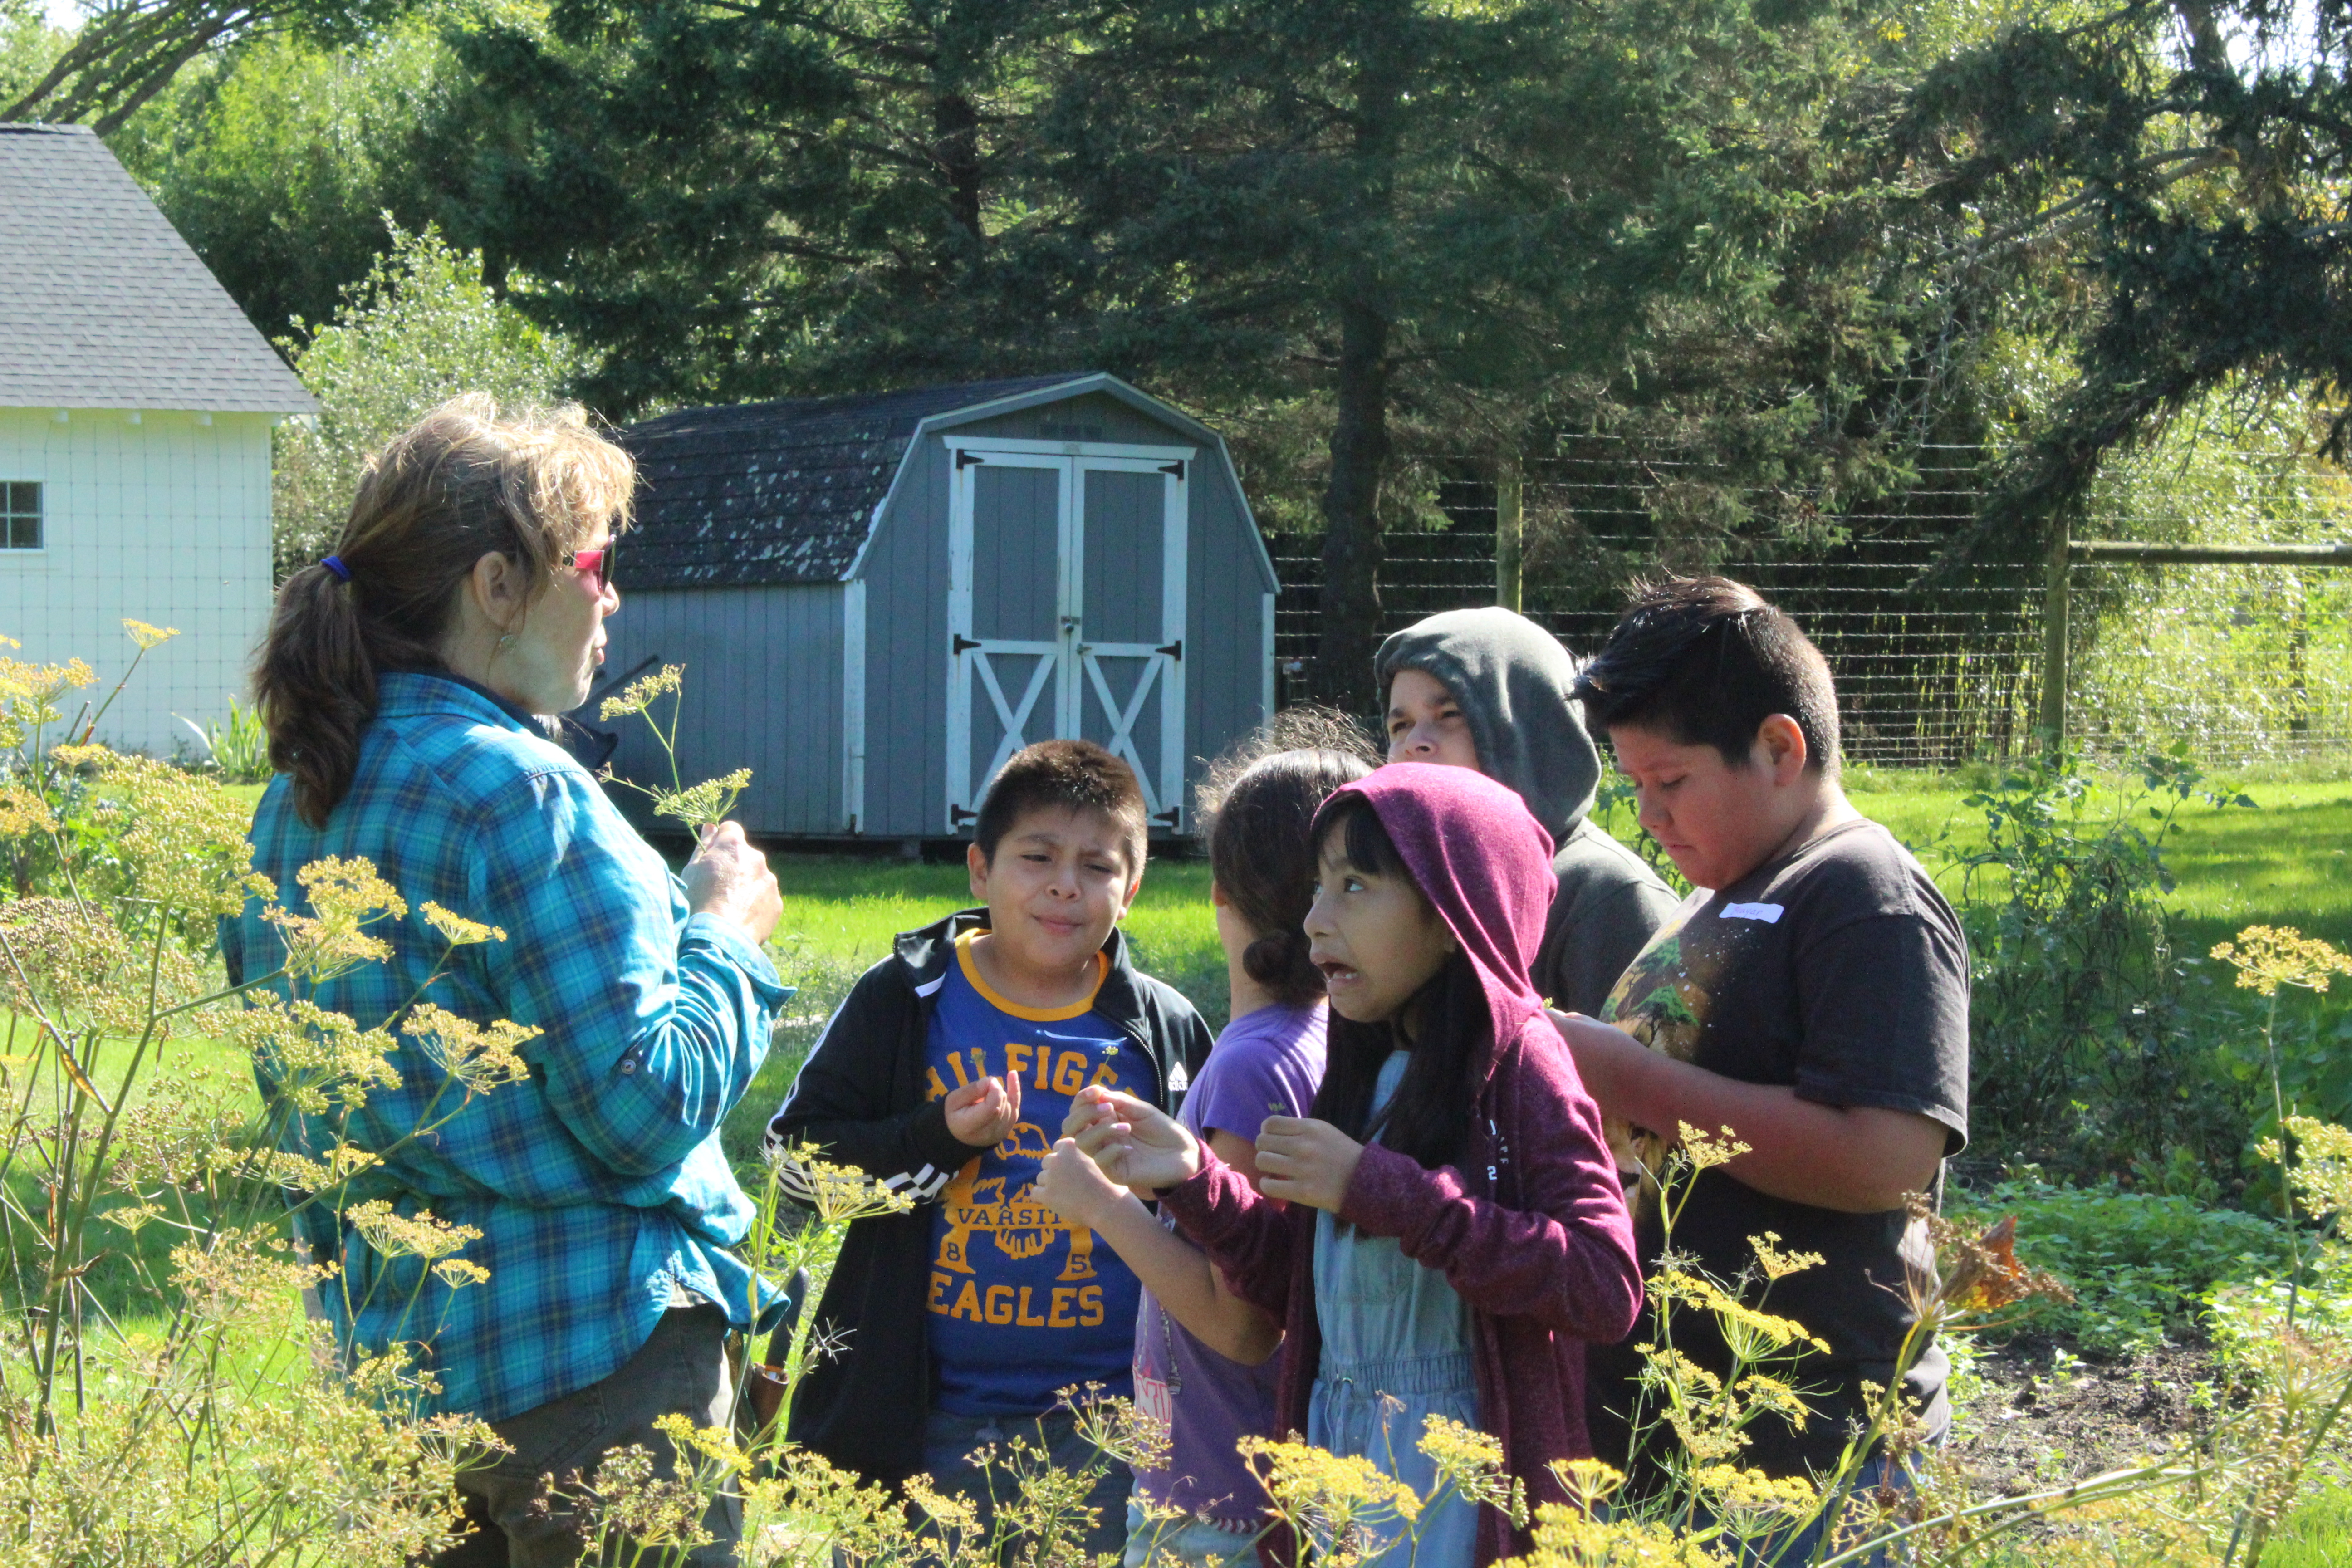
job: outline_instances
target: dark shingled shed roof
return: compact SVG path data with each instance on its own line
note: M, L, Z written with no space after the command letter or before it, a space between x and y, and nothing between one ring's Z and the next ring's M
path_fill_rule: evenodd
M967 384L868 395L780 401L682 411L630 426L619 437L639 465L636 522L619 555L622 587L649 589L840 581L854 563L918 426L928 418L1093 376L1076 372L1041 377Z

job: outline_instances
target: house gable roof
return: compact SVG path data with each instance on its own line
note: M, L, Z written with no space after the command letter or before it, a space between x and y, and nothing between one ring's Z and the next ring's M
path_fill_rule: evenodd
M637 523L621 555L624 587L652 589L840 581L856 563L919 431L946 416L972 416L1094 388L1109 378L1082 372L1056 375L916 389L879 395L791 400L688 410L640 422L620 435L638 463Z
M205 265L94 133L79 126L0 124L0 406L305 414L318 405Z

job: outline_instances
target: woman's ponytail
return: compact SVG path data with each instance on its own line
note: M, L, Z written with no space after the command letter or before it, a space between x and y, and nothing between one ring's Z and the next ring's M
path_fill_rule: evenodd
M370 463L332 557L297 572L280 586L253 681L273 767L289 776L299 817L319 827L350 790L357 770L362 732L377 712L379 675L392 671L442 669L441 645L461 585L484 554L501 553L542 580L556 558L579 547L607 521L616 533L626 527L635 472L627 454L592 430L576 406L502 417L492 399L476 394L444 403L387 445Z
M376 675L349 585L323 563L297 571L281 585L255 672L255 697L268 733L268 755L273 769L290 776L298 815L313 826L322 826L328 814L348 791L356 768L360 734L376 710Z

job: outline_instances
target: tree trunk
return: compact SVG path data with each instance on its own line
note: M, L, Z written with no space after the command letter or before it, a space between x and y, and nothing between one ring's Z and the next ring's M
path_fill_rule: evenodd
M982 183L980 161L980 118L975 105L963 95L949 91L933 103L934 153L945 183L950 222L956 232L952 243L959 257L967 261L978 260L982 240Z
M1389 388L1391 312L1367 237L1385 232L1393 222L1394 165L1401 132L1402 70L1390 47L1367 47L1354 84L1353 196L1334 234L1339 254L1354 253L1336 288L1340 342L1328 479L1321 508L1326 523L1318 651L1313 688L1318 698L1360 716L1374 716L1381 703L1371 668L1381 627L1379 575L1384 552L1379 502L1389 444L1386 420Z
M1352 713L1370 715L1379 704L1371 667L1381 623L1378 580L1384 549L1377 507L1389 441L1386 427L1389 322L1380 311L1361 303L1349 303L1340 307L1341 344L1337 385L1337 419L1329 443L1330 472L1321 509L1328 527L1323 549L1319 640L1314 690L1318 698Z

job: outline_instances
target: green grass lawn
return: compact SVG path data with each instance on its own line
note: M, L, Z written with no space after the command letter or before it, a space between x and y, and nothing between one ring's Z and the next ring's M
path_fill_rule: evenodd
M2180 806L2164 852L2179 887L2166 902L2173 914L2176 950L2199 955L2248 924L2288 925L2352 948L2352 782L2243 784L2255 807L2215 806L2195 799ZM1916 848L1932 870L1942 859L1982 842L1982 813L1959 805L1965 792L1945 784L1882 774L1853 793L1855 804ZM2108 787L2097 798L2102 810L2111 814L2125 804L2121 787Z

